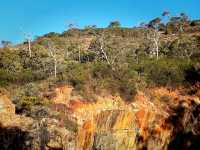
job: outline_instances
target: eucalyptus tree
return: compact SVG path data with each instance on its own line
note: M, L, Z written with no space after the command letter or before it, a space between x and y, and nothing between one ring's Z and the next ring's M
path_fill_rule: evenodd
M159 30L159 26L161 22L161 19L160 18L157 18L153 19L153 20L149 22L148 26L149 28L147 30L147 39L151 41L153 43L152 47L153 46L151 50L150 49L150 54L155 55L156 55L156 58L158 61L159 57L159 49L160 35L161 37Z
M108 27L109 28L117 28L121 27L121 23L118 21L114 21L110 22L110 23Z
M55 44L51 41L45 41L45 47L48 49L49 55L52 59L53 60L54 68L53 66L54 70L54 77L57 78L57 68L58 60L57 55L58 49L56 49Z
M113 70L117 70L115 69L119 68L124 65L127 60L126 61L126 57L128 53L127 51L131 49L125 48L124 44L122 44L122 38L120 37L115 37L117 36L111 37L111 36L106 34L103 32L100 34L95 36L94 40L92 41L89 49L90 49L94 52L95 52L97 60L99 60L104 62Z
M3 40L1 42L2 47L4 48L8 47L12 45L12 42L11 41Z
M31 43L33 39L32 36L32 34L24 32L23 31L23 35L28 44L28 47L29 57L33 57L32 56Z
M174 26L174 27L176 30L177 31L181 33L184 32L185 29L183 28L188 25L189 25L189 21L190 23L189 18L185 13L180 13L179 15L170 17L170 20L168 24Z

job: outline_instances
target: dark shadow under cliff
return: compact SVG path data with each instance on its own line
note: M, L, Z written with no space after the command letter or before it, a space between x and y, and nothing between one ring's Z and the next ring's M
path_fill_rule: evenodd
M189 108L188 107L184 107L184 105L185 104L181 103L176 107L174 109L173 115L171 115L168 119L168 123L169 123L173 126L174 130L173 131L173 135L172 139L169 144L168 149L169 150L198 150L200 146L200 104L198 104L193 101L192 102Z
M31 140L28 133L23 131L20 129L16 127L3 127L0 123L0 149L3 150L31 150L31 143L29 143L29 140Z

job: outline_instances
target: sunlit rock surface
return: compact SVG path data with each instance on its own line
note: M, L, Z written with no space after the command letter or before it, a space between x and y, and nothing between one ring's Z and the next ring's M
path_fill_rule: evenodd
M0 113L15 114L15 106L14 105L7 96L7 95L4 94L0 92Z
M7 147L1 148L4 150L10 145L12 147L13 143L18 141L12 139L19 138L22 142L19 149L47 149L51 150L55 149L66 150L138 150L142 149L155 150L176 149L175 145L178 145L178 149L190 148L190 147L194 148L198 142L200 131L199 123L200 117L200 106L199 95L188 96L183 94L178 90L171 91L167 89L163 88L152 89L144 92L139 92L134 98L134 102L126 102L117 96L97 96L95 102L88 102L78 96L72 96L71 92L74 90L70 87L64 86L55 88L54 93L51 99L54 105L50 108L53 114L60 113L62 116L55 118L41 118L37 120L22 116L15 115L14 110L15 112L14 106L6 95L1 94L0 98L1 102L0 122L2 131L7 131L0 133L9 135L7 140L0 138L5 143L7 143ZM176 144L181 139L184 141L188 141L191 145ZM18 129L12 130L15 126ZM16 134L9 134L13 131ZM22 132L24 134L18 137ZM182 136L176 136L181 133ZM192 144L191 138L195 144ZM189 134L191 136L185 136Z

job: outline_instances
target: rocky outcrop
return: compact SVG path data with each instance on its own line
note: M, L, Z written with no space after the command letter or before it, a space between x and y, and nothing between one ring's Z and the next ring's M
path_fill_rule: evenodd
M144 95L138 95L137 98L140 98L134 103L130 104L126 104L121 100L116 101L117 97L116 98L102 100L94 104L88 104L88 107L84 106L76 108L77 120L81 119L85 118L78 132L78 137L77 141L79 149L87 150L91 149L104 150L110 149L117 150L129 150L139 149L139 144L144 145L139 143L139 139L142 139L142 141L146 141L154 133L155 138L151 140L154 142L157 142L157 147L153 149L166 149L165 145L169 144L169 138L171 134L171 129L168 129L163 126L164 121L167 117L167 114L163 112L159 112L156 107L145 99ZM148 149L152 149L152 142L145 145ZM85 110L85 108L90 108L90 110ZM78 114L81 113L82 115Z
M12 103L8 97L8 96L1 92L0 93L0 114L4 115L1 113L11 114L15 114L15 107L13 103Z
M134 102L128 104L118 97L113 97L99 98L96 103L87 103L80 101L72 101L67 105L73 110L73 114L77 119L79 126L77 141L78 150L91 150L89 149L104 150L110 149L117 150L129 150L139 149L158 150L169 149L169 145L171 145L172 139L174 135L174 131L178 125L174 125L172 122L168 122L170 117L175 114L178 115L178 111L172 111L174 108L179 106L181 102L184 102L183 106L186 110L190 105L193 109L192 103L195 103L195 105L199 105L199 101L198 97L194 96L189 96L183 95L177 91L171 91L164 88L160 88L145 92L146 94L142 93L138 93L135 98ZM187 111L192 113L192 108ZM184 112L185 116L186 114L188 113ZM184 119L188 121L188 118ZM172 121L176 122L177 120Z
M42 118L35 120L23 116L15 115L13 105L6 95L1 96L4 101L5 106L0 119L2 135L0 139L5 146L3 150L10 148L13 149L15 143L21 141L19 149L31 149L35 150L39 149L52 150L132 150L144 150L142 149L155 150L182 149L194 149L200 143L199 139L200 131L199 123L200 109L200 105L199 96L194 95L190 96L183 94L178 90L171 91L165 88L160 88L149 90L144 92L139 92L135 97L133 102L129 103L124 102L120 97L116 96L96 97L96 102L88 102L71 96L72 89L63 87L61 88L57 88L52 99L54 103L50 108L52 114L57 116L53 118ZM7 139L1 138L5 136L9 137ZM9 115L4 115L7 111Z
M33 123L32 120L32 119L21 116L15 115L15 107L8 96L7 97L7 92L2 92L1 90L0 95L0 144L1 150L12 150L17 149L21 150L25 149L27 150L31 150L31 144L28 142L32 139L31 138L28 131L26 131L26 129L29 125Z

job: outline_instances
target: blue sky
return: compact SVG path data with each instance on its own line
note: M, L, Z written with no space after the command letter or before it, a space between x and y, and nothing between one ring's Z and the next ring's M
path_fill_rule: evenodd
M108 25L110 21L115 20L119 20L123 26L128 27L136 26L141 22L147 21L154 18L158 16L165 10L171 11L171 14L175 15L181 12L187 13L191 18L195 19L200 18L200 0L1 0L0 9L0 40L9 40L15 43L19 42L23 40L23 36L22 32L33 33L31 34L35 36L44 34L50 32L63 32L66 28L66 24L71 22L75 22L81 27L94 24L100 27L104 27Z

